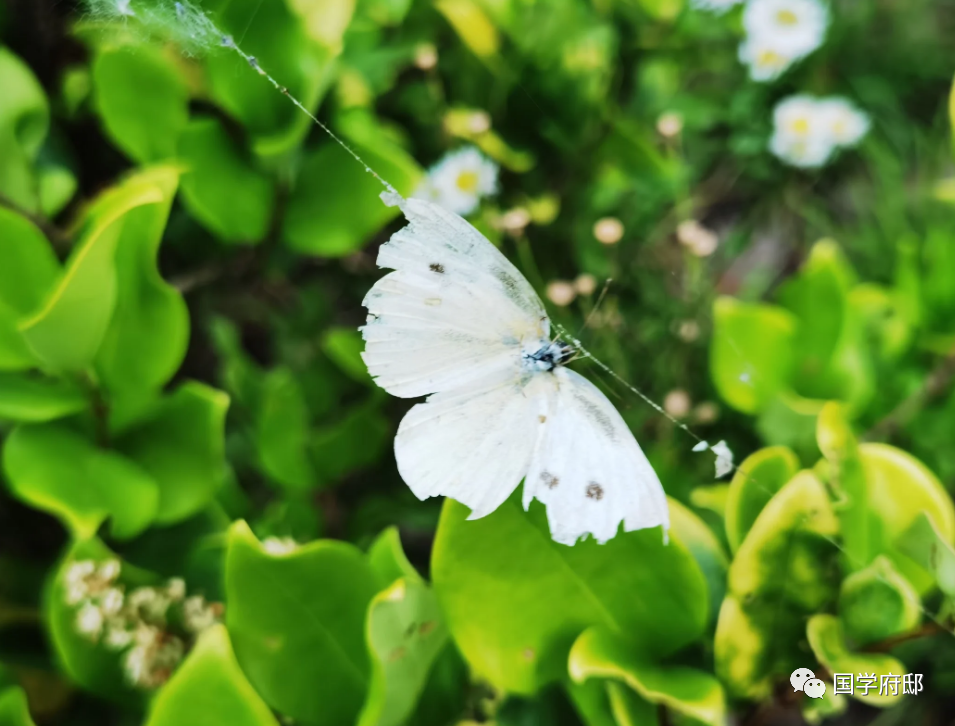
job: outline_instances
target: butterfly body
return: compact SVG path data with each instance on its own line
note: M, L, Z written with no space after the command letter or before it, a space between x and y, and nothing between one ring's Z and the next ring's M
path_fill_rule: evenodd
M466 221L428 201L390 196L385 200L400 205L410 223L380 248L378 265L393 270L374 285L363 302L370 314L362 332L366 345L363 358L376 382L395 396L429 398L411 409L401 422L394 442L399 474L420 499L443 494L470 506L472 520L494 511L523 480L523 506L535 498L546 504L551 534L555 540L568 545L589 534L602 543L616 535L622 522L626 531L669 524L666 499L657 477L623 419L601 391L565 365L576 353L572 347L550 336L550 321L537 294L507 258Z

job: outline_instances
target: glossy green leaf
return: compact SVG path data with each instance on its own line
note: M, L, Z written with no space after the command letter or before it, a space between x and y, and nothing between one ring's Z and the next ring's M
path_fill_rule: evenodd
M306 491L317 484L316 474L308 456L307 448L309 435L309 414L299 383L287 368L276 368L264 375L256 426L256 438L259 461L263 470L269 477L282 486L294 491Z
M613 719L616 726L659 726L658 708L643 698L634 690L621 683L610 681L605 686Z
M3 263L0 267L0 370L19 370L32 367L35 361L18 329L18 321L38 308L46 295L55 283L59 270L59 264L51 246L37 227L21 216L0 206L0 244L3 250Z
M685 4L684 0L638 0L638 3L643 10L654 19L662 21L671 21L675 19L683 9Z
M229 136L219 121L213 118L199 118L191 121L179 140L179 156L188 169L182 180L183 201L192 215L218 237L229 242L258 243L268 230L274 204L273 184L269 177L256 169Z
M781 446L775 446L758 450L745 459L739 466L729 486L726 498L725 521L727 540L733 550L737 550L766 504L799 471L799 460L791 449Z
M309 443L309 448L314 465L324 480L334 481L360 470L380 460L381 453L390 445L393 426L380 409L379 397L375 395L372 399L349 410L343 419L314 432Z
M785 484L762 509L739 548L730 566L727 584L728 594L721 607L716 629L714 653L716 673L734 695L756 700L767 697L771 691L774 678L788 674L800 665L798 644L802 636L802 618L835 599L834 566L837 550L832 540L838 534L838 524L822 482L810 471L802 471Z
M352 18L356 4L356 0L288 0L289 9L300 18L309 37L318 44L327 48L336 54L341 50L342 40Z
M20 329L33 354L50 369L61 371L80 371L92 363L106 335L119 294L115 260L117 244L122 234L126 215L139 206L163 202L163 193L157 186L136 184L107 194L98 203L87 224L85 232L70 257L64 274L39 311L20 325Z
M36 726L30 714L25 693L20 687L13 687L0 691L0 726Z
M730 485L726 484L711 485L696 487L690 493L690 503L698 509L705 510L712 512L721 518L725 517Z
M310 39L304 24L286 2L234 2L230 0L210 0L203 5L211 12L218 27L224 32L241 41L242 49L252 56L308 108L314 111L332 77L334 51ZM312 126L312 122L285 98L264 78L254 78L246 61L234 53L213 53L205 60L213 99L244 125L251 136L254 152L272 158L289 151L303 139Z
M380 535L375 539L368 551L369 564L378 580L379 587L386 588L399 579L404 579L409 582L422 581L421 576L407 558L403 550L400 539L400 535L397 527L391 526L382 531Z
M901 683L897 682L897 694L892 696L890 692L879 693L879 677L892 675L901 676L909 672L903 663L887 654L852 652L847 648L840 620L832 615L821 614L812 616L808 621L806 634L813 653L819 662L833 674L839 673L860 674L873 674L876 678L875 687L867 693L855 686L853 697L870 705L880 707L887 707L896 703L903 697Z
M448 636L435 595L420 578L410 579L400 578L374 597L369 605L366 628L366 638L372 663L372 672L367 699L357 722L358 726L400 726L413 710L418 697L425 685L430 668L446 643Z
M532 693L542 685L563 676L571 641L587 627L600 624L631 640L649 658L667 655L697 638L706 624L706 581L691 554L675 539L665 546L658 528L621 534L602 546L591 540L569 547L551 541L543 507L533 503L529 513L523 512L516 494L489 516L467 522L468 508L449 499L445 502L432 555L432 579L454 640L476 673L500 688L519 693Z
M707 582L710 621L714 621L725 593L726 574L729 563L721 543L703 520L677 500L668 498L671 527L671 535L690 551L700 568Z
M772 397L760 413L756 425L756 430L768 445L791 447L799 456L809 459L819 454L816 439L817 419L825 401L805 398L788 389L784 389Z
M194 649L153 701L145 726L278 726L279 722L245 677L237 662L225 628L217 624L203 633Z
M862 645L888 638L916 628L921 619L921 600L918 593L906 579L901 576L886 557L880 556L867 567L850 574L842 584L838 604L838 612L847 636L855 643Z
M90 406L90 400L87 394L78 384L66 379L53 379L27 373L0 373L0 418L18 422L35 423L47 422L79 412Z
M579 636L570 651L568 669L571 677L578 682L591 678L605 678L622 680L648 702L660 704L696 722L713 726L724 726L726 719L726 701L720 682L705 672L683 667L662 667L646 660L617 635L603 627L597 626L589 629Z
M900 553L909 557L926 570L934 574L937 587L950 598L955 598L955 552L949 540L944 537L925 511L918 515L913 523L900 540Z
M169 59L165 57L160 49L146 44L106 47L98 52L92 66L92 76L96 107L109 137L125 154L138 163L146 163L169 159L175 155L177 141L188 120L188 91L185 83Z
M802 471L785 484L766 504L738 549L729 570L728 589L735 595L747 601L782 599L808 611L815 610L833 597L833 588L828 576L826 556L834 547L832 540L838 533L838 524L824 486L815 475L808 471Z
M620 726L620 719L616 718L611 709L611 703L607 688L612 685L636 695L632 690L614 681L605 681L593 679L577 683L569 681L566 686L567 693L581 722L586 726ZM647 721L647 726L657 726L654 722Z
M115 393L156 389L165 384L174 374L184 358L189 338L189 314L181 294L161 278L157 264L158 250L176 190L179 172L172 167L162 166L143 170L130 177L98 203L103 213L109 213L129 196L155 200L130 209L124 216L113 262L116 290L115 306L95 361L96 370L106 387Z
M830 402L825 405L819 415L817 433L819 447L829 464L829 482L837 494L834 507L840 522L840 530L844 545L844 565L847 572L855 572L868 565L875 554L870 541L870 517L867 504L868 490L856 440L847 419L845 408L836 402Z
M38 182L34 172L34 165L49 128L49 106L42 87L27 65L5 48L0 47L0 86L3 90L3 102L0 106L0 193L22 208L32 212L39 211L40 204Z
M333 257L345 256L359 249L380 229L399 214L398 207L387 207L378 196L383 190L380 182L362 168L348 152L332 141L327 141L305 158L296 186L290 197L283 230L284 239L291 249L301 253ZM348 116L339 123L348 143L358 155L384 179L391 183L401 195L410 195L422 173L419 166L407 152L385 136L373 121L364 116Z
M145 529L155 518L159 501L159 488L155 480L143 469L120 455L98 447L78 433L61 423L21 424L7 438L3 451L4 471L13 494L30 505L58 516L77 538L91 537L106 519L111 519L110 530L113 536L122 539L134 537Z
M268 555L242 520L231 527L226 558L227 622L240 664L254 686L270 706L303 723L316 726L332 726L353 721L361 709L368 689L371 670L364 637L366 611L377 590L375 577L363 554L347 543L324 540L309 543L286 555Z
M486 62L493 62L501 43L498 31L478 2L474 0L438 0L435 4L436 9L442 14L455 31L466 46L477 56Z
M925 465L906 452L885 444L865 443L859 449L867 484L869 506L877 523L872 525L875 530L872 534L875 551L886 554L901 573L922 593L934 585L934 576L899 550L905 534L923 512L928 516L944 541L951 544L955 541L955 506L939 480Z
M793 347L796 325L794 318L785 311L771 306L745 303L726 297L721 297L714 303L714 328L710 354L711 376L722 397L733 407L746 413L754 413L763 408L788 380L793 353Z
M225 417L229 402L227 394L196 382L188 382L177 389L175 393L161 402L149 418L121 436L116 442L115 447L144 469L159 485L159 503L155 521L159 524L168 524L179 521L199 512L209 504L225 477Z

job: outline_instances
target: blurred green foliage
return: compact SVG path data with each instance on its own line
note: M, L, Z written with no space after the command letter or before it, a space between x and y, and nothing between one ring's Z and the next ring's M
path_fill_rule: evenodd
M362 297L376 278L375 248L402 224L379 199L379 182L232 51L198 47L165 0L167 27L143 28L115 2L21 1L0 8L0 725L65 724L392 726L579 724L586 726L807 722L875 723L884 707L894 723L950 720L955 674L955 448L955 219L949 110L955 6L950 0L832 4L834 22L824 47L773 85L753 84L737 60L738 10L720 18L673 0L206 0L208 16L404 195L447 150L472 143L501 166L501 192L470 218L544 294L548 282L578 279L576 300L551 307L554 319L574 329L589 318L583 340L596 355L655 399L704 437L727 440L743 461L729 484L713 483L711 457L691 454L692 438L618 387L608 386L665 484L673 523L669 545L655 529L567 547L551 542L539 504L524 512L515 498L477 522L457 502L418 502L399 479L390 450L396 424L408 406L376 389L361 360ZM131 686L128 661L77 632L77 610L68 603L71 565L121 559L123 582L147 588L174 576L224 610L155 692ZM794 92L849 95L875 122L864 145L811 176L783 166L766 151L775 101ZM787 682L796 667L831 673L924 673L923 694L802 697ZM678 224L697 219L720 236L716 252L700 257L678 242ZM592 229L605 216L622 222L623 240L602 245ZM675 135L656 125L663 114L677 114L683 126ZM515 226L503 222L516 209L529 221ZM614 279L597 309L602 279Z

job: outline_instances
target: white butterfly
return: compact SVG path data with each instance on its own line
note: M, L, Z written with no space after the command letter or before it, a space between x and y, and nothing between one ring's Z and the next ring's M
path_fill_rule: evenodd
M659 480L621 416L602 392L580 375L562 366L574 352L569 346L551 339L550 322L539 298L517 269L477 230L460 217L428 201L384 193L385 203L399 205L410 223L380 248L378 266L394 270L377 282L362 301L370 314L361 331L366 342L363 358L376 383L393 395L410 398L430 394L426 402L414 406L401 422L394 444L400 474L419 500L444 494L470 507L472 520L493 512L524 479L523 500L525 510L534 497L546 505L551 536L558 542L571 545L589 532L601 544L615 536L622 520L626 531L669 524L667 501Z

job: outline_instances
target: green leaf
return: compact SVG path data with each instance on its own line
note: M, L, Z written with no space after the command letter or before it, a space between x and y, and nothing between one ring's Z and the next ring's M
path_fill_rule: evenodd
M392 424L380 410L380 398L374 394L372 399L349 410L343 419L331 425L315 431L311 438L309 448L314 465L324 480L335 481L377 462L390 441L390 435L393 429Z
M213 13L217 26L241 42L243 50L258 59L259 65L282 83L307 108L314 111L333 76L335 52L310 39L304 25L285 2L260 3L255 0L210 0L202 5ZM244 125L251 136L254 151L262 156L276 157L293 149L306 135L312 126L312 121L291 104L266 79L255 77L247 62L235 53L209 53L206 64L213 99Z
M364 345L361 335L355 328L331 327L323 334L321 342L322 349L326 356L331 360L348 376L361 383L370 383L371 379L367 367L361 357Z
M955 549L940 533L938 529L926 512L921 512L900 540L900 553L906 555L926 570L934 574L938 588L950 598L955 598Z
M20 687L14 687L0 691L0 726L36 726L31 718L25 693Z
M806 634L811 648L818 661L833 674L839 673L858 674L874 674L876 678L876 687L864 695L860 689L854 688L853 697L870 705L883 708L896 704L903 696L900 682L896 696L886 693L879 695L879 677L886 675L900 676L907 673L905 666L895 658L884 654L851 652L846 645L841 624L838 618L831 615L821 614L812 616L808 621Z
M225 418L229 400L226 394L196 382L187 382L160 403L151 417L117 439L116 448L142 467L159 484L159 501L156 522L163 525L181 521L204 509L212 500L225 476Z
M364 169L350 154L333 141L327 141L305 158L296 186L289 199L282 237L290 248L301 253L331 257L345 256L361 248L373 235L399 214L398 207L387 207L379 198L382 188L381 183ZM386 137L371 118L354 113L338 122L348 143L359 156L384 179L391 183L401 195L410 195L422 173L419 166L406 151Z
M25 373L0 373L0 418L18 422L35 423L46 422L74 414L89 407L90 401L80 386L65 379L53 379Z
M733 695L758 700L768 697L775 677L788 674L800 664L798 660L802 618L831 601L836 593L831 568L837 551L832 541L838 531L838 524L822 482L810 471L802 471L783 486L762 509L739 548L729 570L728 594L721 607L716 629L714 653L716 673Z
M356 4L356 0L288 0L290 10L301 18L303 24L307 34L312 40L337 54L341 50L343 37L349 26Z
M114 537L121 539L132 538L146 529L156 516L159 499L159 489L155 480L141 468L118 454L99 448L62 423L21 424L8 436L3 451L3 467L11 492L25 503L59 517L76 538L83 539L92 536L106 519L111 519L110 531Z
M257 243L267 234L274 204L273 184L269 177L257 170L244 155L227 133L219 121L213 118L192 119L179 141L179 156L188 168L182 179L183 201L190 213L202 224L221 239L231 242Z
M725 697L720 683L711 675L691 668L681 667L665 668L644 659L613 632L599 626L590 628L577 638L570 652L568 670L575 682L582 682L589 678L607 678L623 681L648 702L663 705L694 722L715 726L724 726L727 717Z
M685 4L683 0L638 0L640 7L649 15L656 20L668 22L673 21L680 13L683 9Z
M442 14L458 35L464 44L479 58L497 68L495 61L501 43L498 31L479 4L473 0L438 0L435 4L436 9Z
M19 206L30 212L38 212L40 206L38 182L34 172L34 165L49 129L49 106L42 87L27 65L5 48L0 47L0 85L3 89L3 103L0 107L0 193Z
M100 202L104 211L123 204L128 195L155 201L130 209L124 216L113 262L116 290L115 306L95 361L96 370L104 384L114 393L158 389L172 377L184 358L189 338L189 314L181 294L162 279L157 266L157 253L176 190L179 172L172 167L162 166L139 171Z
M309 543L286 555L271 555L265 552L244 521L232 525L226 559L227 622L240 664L259 693L275 710L311 726L334 726L352 721L361 710L369 684L370 667L364 639L366 611L377 589L375 577L363 554L349 544L327 540Z
M924 464L906 452L885 444L868 443L860 445L859 450L868 487L868 502L874 518L872 540L876 552L887 555L899 571L923 594L934 585L934 576L900 550L905 535L922 513L928 516L944 541L951 545L955 540L955 506L939 480Z
M4 263L0 268L0 370L20 370L32 367L35 361L17 327L18 320L35 311L54 284L59 271L59 264L50 245L38 228L20 215L0 207L0 243L3 249Z
M664 546L659 529L653 529L621 534L602 546L591 540L568 547L551 541L543 506L533 503L529 514L522 511L516 494L489 516L467 522L468 508L450 499L445 502L432 554L432 577L453 638L476 674L500 688L517 693L532 693L542 685L562 677L572 639L587 627L600 624L631 640L649 659L664 656L695 640L702 632L707 617L706 582L692 555L676 540Z
M838 524L823 483L811 472L803 470L785 484L766 504L738 549L729 570L728 589L746 602L781 599L808 611L816 609L831 599L834 593L827 571L825 555L835 547L831 541L838 533Z
M829 464L829 482L838 495L834 508L840 521L840 530L844 544L843 555L845 572L855 572L867 566L874 556L870 540L870 526L867 499L868 490L856 440L847 419L844 407L835 402L828 402L820 413L817 426L817 436L819 447Z
M711 375L720 394L731 406L745 413L754 413L762 409L787 382L793 355L793 345L796 327L795 319L785 311L772 306L744 303L722 296L714 304L714 328L710 354Z
M410 582L422 581L421 576L407 558L401 545L399 532L397 526L390 526L381 532L371 545L368 552L369 563L376 577L381 588L386 588L398 579L404 579Z
M799 461L795 453L787 447L778 446L761 449L746 458L739 466L729 486L726 499L725 518L727 541L735 553L766 504L799 470Z
M710 613L709 621L714 622L725 593L726 574L729 562L720 542L703 520L677 500L668 497L671 526L671 534L691 552L707 582L708 598Z
M918 593L906 579L901 576L886 557L880 555L867 567L850 574L842 584L838 604L839 616L848 637L857 644L862 645L885 639L916 628L921 620L921 600Z
M317 477L308 455L309 425L309 413L298 382L290 370L284 367L271 370L264 375L256 426L256 438L259 461L264 472L277 483L293 491L306 491L317 485Z
M122 233L126 215L139 206L163 202L162 190L153 185L132 185L106 194L97 203L87 223L85 233L69 259L65 272L42 308L33 316L20 324L20 330L32 352L43 364L56 371L81 371L92 363L104 339L119 295L115 261L116 247Z
M141 164L169 159L175 155L177 141L188 120L188 90L184 81L159 48L146 44L102 48L97 54L92 66L92 77L95 96L95 105L109 137L131 159Z
M621 683L610 681L605 686L614 726L659 726L658 709L650 702L642 698L637 692Z
M153 701L145 726L278 726L278 722L268 707L246 679L238 665L226 629L218 624L204 632L194 649Z
M412 579L400 578L374 597L369 606L366 627L366 638L372 663L372 672L367 699L357 722L358 726L400 726L412 712L425 684L432 665L447 641L447 633L435 595L416 574Z

